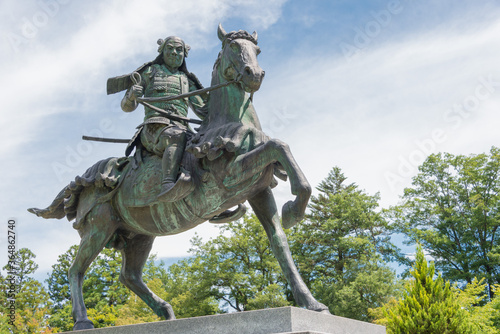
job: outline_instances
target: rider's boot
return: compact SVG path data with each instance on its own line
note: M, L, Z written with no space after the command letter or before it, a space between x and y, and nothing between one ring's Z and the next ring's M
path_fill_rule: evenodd
M181 174L177 180L177 178L184 151L183 147L176 145L172 145L166 149L163 155L162 161L163 177L160 194L156 197L158 201L167 202L174 202L187 196L194 188L194 184L192 183L190 175L182 173Z

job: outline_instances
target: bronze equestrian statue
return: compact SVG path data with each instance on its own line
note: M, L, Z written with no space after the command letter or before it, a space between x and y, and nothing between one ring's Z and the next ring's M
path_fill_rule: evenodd
M156 63L141 68L138 72L123 78L122 86L117 91L129 88L122 104L125 110L133 110L139 101L160 114L152 117L165 117L178 120L171 127L184 132L186 141L184 150L182 141L176 149L185 151L175 173L167 174L162 149L168 149L171 133L163 134L170 124L159 123L155 125L158 136L165 136L167 143L152 149L143 137L148 125L148 109L143 127L134 142L135 152L132 157L108 158L97 163L63 189L47 209L32 208L28 211L44 218L67 218L79 232L81 241L76 257L69 271L74 324L74 330L93 328L92 322L88 319L82 293L83 276L91 263L104 247L113 247L121 251L123 260L120 281L139 296L159 316L167 320L176 319L172 307L153 293L142 281L142 271L156 237L180 233L207 221L219 223L237 219L244 213L244 202L248 201L266 232L273 252L285 275L298 305L307 309L328 313L328 308L313 297L301 278L293 261L271 189L277 182L275 177L285 180L289 178L294 199L283 206L281 213L283 226L287 229L303 219L311 191L311 187L293 157L287 144L264 134L250 98L259 88L265 74L256 61L261 49L257 46L257 34L240 30L227 33L219 24L218 36L222 43L222 48L215 63L210 87L220 87L206 96L204 89L195 91L203 94L199 97L202 122L196 134L187 125L182 103L189 103L191 88L177 89L185 100L168 105L172 97L165 93L149 93L148 74L155 86L155 77L150 75ZM175 188L181 177L184 190L172 195L178 199L171 201L167 190ZM196 84L185 71L189 85ZM185 44L179 39L173 38L174 44ZM162 193L168 194L166 200L162 199ZM167 111L157 106L163 104ZM233 212L228 210L237 206Z

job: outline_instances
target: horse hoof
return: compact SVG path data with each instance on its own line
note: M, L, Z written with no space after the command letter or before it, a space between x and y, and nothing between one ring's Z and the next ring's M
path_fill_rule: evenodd
M160 311L158 315L164 319L167 320L175 320L176 318L172 307L169 303L163 302L165 303L160 306Z
M88 320L85 320L81 321L76 321L73 327L73 331L79 330L92 329L94 328L92 321Z
M327 309L322 310L318 311L319 313L331 315L330 311Z
M317 302L317 303L316 307L315 307L310 310L315 311L323 314L327 314L331 315L331 314L328 307L322 303Z
M283 205L282 210L282 223L284 228L287 229L292 227L298 223L303 217L297 213L297 209L294 201L288 201Z

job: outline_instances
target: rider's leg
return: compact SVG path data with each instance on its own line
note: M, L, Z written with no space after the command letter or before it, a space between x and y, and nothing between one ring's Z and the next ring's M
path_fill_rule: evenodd
M183 155L184 151L184 147L180 144L175 143L166 148L163 154L162 161L163 180L162 181L162 193L168 190L173 187L176 181Z
M159 138L159 148L165 147L162 159L162 165L163 177L161 191L157 199L161 201L173 202L183 198L189 194L192 190L192 184L189 176L177 180L178 175L184 152L187 139L185 131L178 127L169 127L162 132Z

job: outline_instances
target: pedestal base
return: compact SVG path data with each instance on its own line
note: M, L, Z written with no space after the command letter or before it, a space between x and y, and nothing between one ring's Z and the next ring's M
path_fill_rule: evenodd
M299 334L386 334L385 327L378 325L331 315L324 314L294 307L281 307L283 308L268 309L208 316L133 325L78 331L72 333L85 334L134 334L139 333L158 334L162 333L173 334Z

